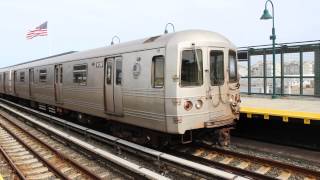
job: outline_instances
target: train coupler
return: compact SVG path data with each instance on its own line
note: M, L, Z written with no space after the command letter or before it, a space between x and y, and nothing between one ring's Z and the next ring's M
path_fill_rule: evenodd
M214 138L219 145L222 146L229 146L230 144L230 132L231 128L229 127L227 128L223 128L215 130L214 137Z

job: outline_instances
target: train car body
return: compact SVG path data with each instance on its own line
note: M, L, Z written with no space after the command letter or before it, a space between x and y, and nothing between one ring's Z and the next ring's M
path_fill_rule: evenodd
M98 117L115 122L131 125L168 134L178 134L182 135L197 129L211 129L229 126L238 118L240 101L236 54L236 47L227 39L221 35L213 32L198 30L190 30L163 35L81 52L77 52L60 56L46 58L0 69L0 91L2 95L14 97L36 103L39 108L45 110L50 110L54 113L68 111L77 112L80 119L86 115Z

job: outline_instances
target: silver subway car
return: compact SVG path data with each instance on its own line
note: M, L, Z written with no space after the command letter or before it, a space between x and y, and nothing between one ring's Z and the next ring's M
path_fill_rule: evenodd
M95 117L100 119L98 123L105 123L109 131L125 138L139 136L142 142L147 142L157 138L157 142L175 134L182 143L191 142L195 134L209 134L213 132L218 132L219 140L228 138L229 129L238 118L240 98L239 93L239 79L237 70L236 47L227 39L218 33L200 30L187 30L143 39L102 48L50 57L24 63L0 69L0 92L2 96L20 101L25 101L33 107L61 115L71 114L80 121L95 121Z

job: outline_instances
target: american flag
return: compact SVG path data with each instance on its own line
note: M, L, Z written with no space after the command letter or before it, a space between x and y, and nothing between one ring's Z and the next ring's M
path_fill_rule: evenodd
M47 21L43 23L37 27L33 30L28 31L27 35L26 36L26 37L28 40L38 36L46 36L48 35L47 28Z

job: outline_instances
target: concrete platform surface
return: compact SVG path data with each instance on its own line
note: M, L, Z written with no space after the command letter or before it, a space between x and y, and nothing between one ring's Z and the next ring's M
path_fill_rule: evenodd
M282 98L272 99L269 97L258 97L242 96L241 99L242 101L240 109L241 113L246 113L248 118L250 118L252 114L264 115L265 119L269 119L269 116L278 116L283 117L283 121L287 122L289 118L293 118L304 119L305 124L309 124L311 120L320 120L320 98L306 98L302 97L298 98Z

